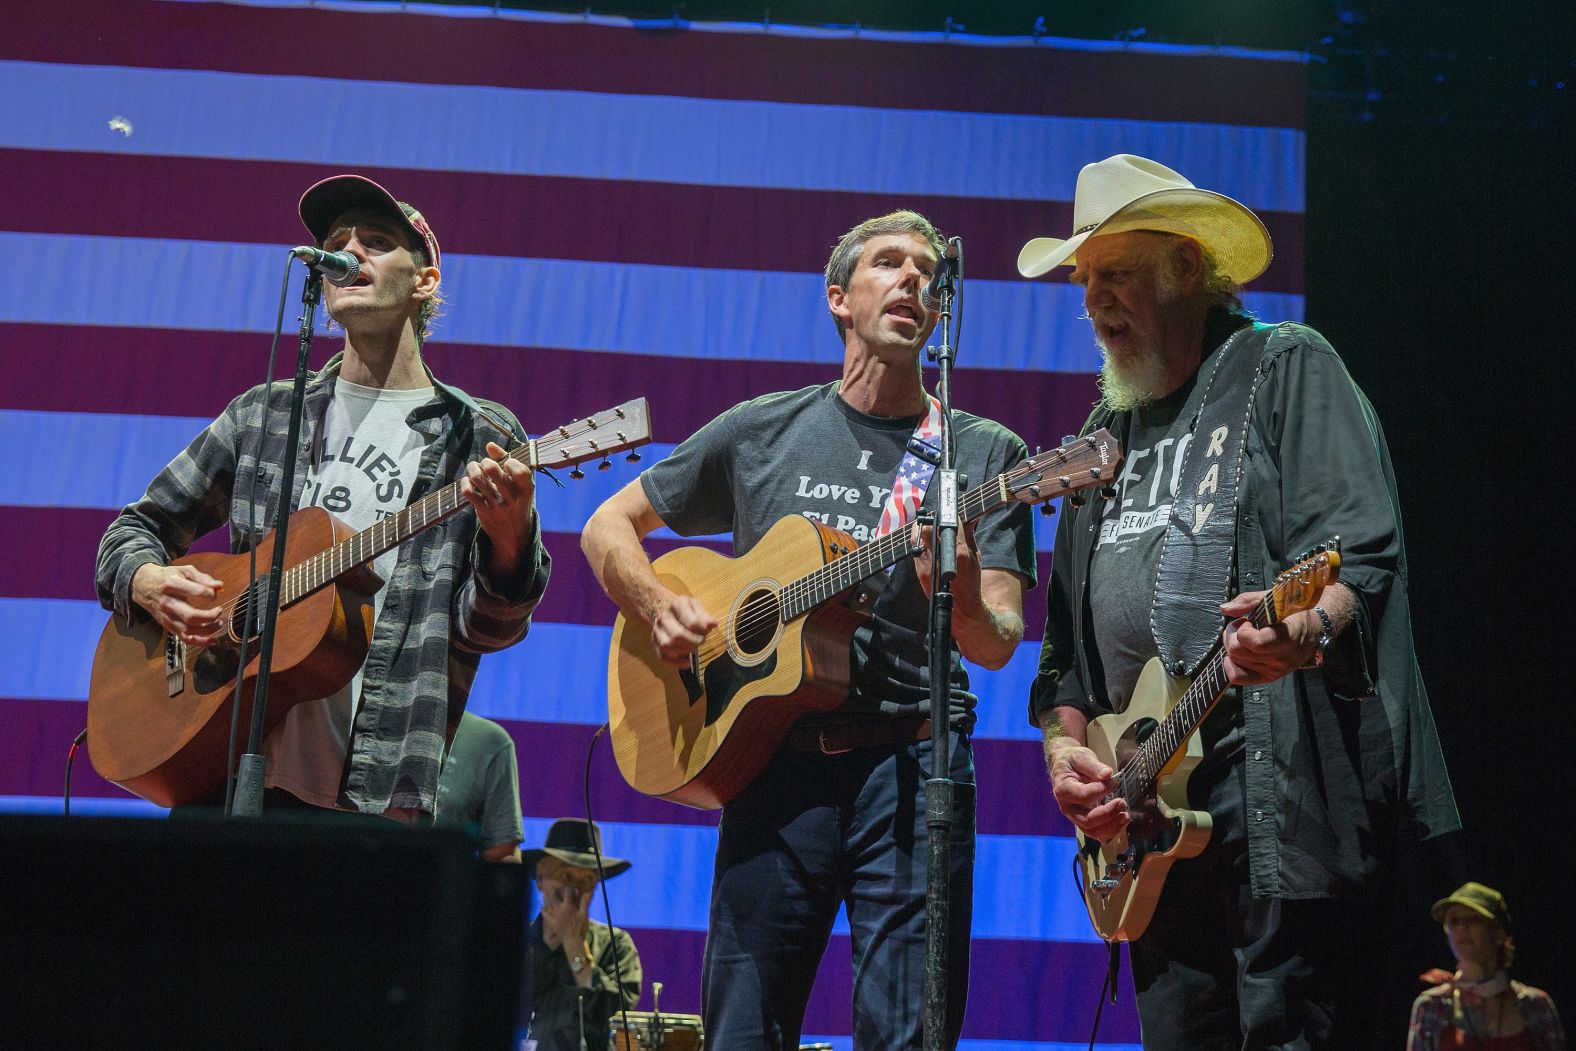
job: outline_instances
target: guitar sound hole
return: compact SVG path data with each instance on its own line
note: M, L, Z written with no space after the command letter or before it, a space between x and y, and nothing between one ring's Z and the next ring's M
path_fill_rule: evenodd
M261 615L267 595L267 578L260 578L236 601L229 617L228 631L232 642L239 643L245 630L248 613L252 610L253 621L249 644L255 644L261 635Z
M740 605L735 623L735 638L739 651L746 656L753 656L767 649L775 638L780 619L780 603L776 593L766 589L759 589L749 594Z

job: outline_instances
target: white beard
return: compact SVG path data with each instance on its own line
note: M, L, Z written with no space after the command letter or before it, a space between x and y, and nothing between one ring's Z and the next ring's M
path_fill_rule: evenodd
M1130 411L1158 400L1161 391L1167 390L1171 378L1170 357L1165 347L1157 341L1145 340L1130 354L1120 359L1114 356L1096 334L1096 342L1102 353L1102 365L1099 380L1102 405L1118 412ZM1181 298L1183 293L1178 280L1164 260L1160 262L1156 280L1156 297L1160 306L1168 306Z
M1129 411L1154 402L1169 373L1165 358L1153 348L1144 347L1135 358L1118 361L1101 345L1103 360L1098 382L1103 405L1117 412Z

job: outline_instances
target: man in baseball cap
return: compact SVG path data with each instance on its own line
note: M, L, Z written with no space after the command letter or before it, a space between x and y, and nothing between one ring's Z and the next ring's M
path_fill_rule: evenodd
M425 823L435 813L440 765L460 719L480 655L523 638L550 568L535 512L533 472L505 451L519 445L520 426L502 405L483 403L433 377L421 355L439 299L441 257L435 232L420 212L365 176L345 173L309 186L298 209L317 247L353 256L358 268L354 281L324 290L325 307L344 332L344 347L307 383L295 483L286 510L320 507L355 532L404 510L412 497L455 481L475 512L452 516L378 556L371 566L384 584L371 591L346 584L351 621L371 615L365 660L351 680L291 707L265 740L267 805L365 812ZM219 580L188 566L167 566L193 539L229 520L234 549L244 549L253 518L261 531L275 527L277 499L251 507L254 472L265 495L286 456L288 397L281 387L268 392L259 386L240 395L110 526L99 549L99 590L104 602L126 616L150 617L194 648L222 642Z
M1359 1047L1375 981L1365 981L1357 924L1357 901L1380 880L1400 825L1415 820L1433 835L1459 824L1437 739L1413 656L1399 518L1388 457L1372 408L1321 335L1298 323L1257 323L1242 309L1241 286L1265 275L1274 254L1266 225L1247 206L1149 158L1121 154L1085 165L1076 181L1071 231L1028 241L1019 255L1020 272L1034 278L1068 266L1102 354L1101 399L1085 428L1108 427L1124 441L1125 463L1113 496L1066 509L1057 529L1046 627L1030 712L1045 734L1054 798L1084 838L1103 841L1129 833L1128 801L1110 789L1118 760L1087 747L1087 724L1100 715L1167 710L1168 702L1137 687L1148 664L1177 677L1193 677L1223 639L1224 669L1232 686L1195 736L1203 753L1195 770L1161 778L1213 823L1206 846L1161 875L1158 856L1140 855L1140 882L1159 902L1127 931L1146 1049L1255 1046ZM1308 606L1262 628L1247 621L1278 574L1309 550L1339 539L1339 578ZM1151 823L1132 826L1134 836L1154 835Z

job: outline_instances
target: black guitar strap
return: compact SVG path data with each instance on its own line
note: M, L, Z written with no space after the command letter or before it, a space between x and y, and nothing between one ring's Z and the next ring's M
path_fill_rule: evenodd
M1213 648L1223 627L1219 605L1228 598L1236 532L1236 505L1245 441L1271 327L1253 325L1235 331L1215 354L1201 409L1195 422L1162 547L1150 620L1153 638L1166 671L1175 676L1192 676Z

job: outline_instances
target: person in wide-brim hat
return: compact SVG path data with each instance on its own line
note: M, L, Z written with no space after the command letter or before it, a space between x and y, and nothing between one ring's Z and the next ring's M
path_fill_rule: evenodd
M1272 241L1262 221L1248 207L1223 194L1198 188L1179 173L1155 161L1128 154L1119 154L1082 167L1077 182L1074 201L1074 232L1066 238L1038 237L1025 244L1018 257L1018 269L1026 277L1037 277L1060 265L1076 265L1076 251L1089 237L1133 231L1166 232L1194 238L1214 255L1221 272L1240 286L1263 274L1273 257Z
M544 845L522 852L522 862L533 875L543 904L527 935L528 958L522 984L522 1008L538 1051L568 1051L605 1044L614 1012L633 1008L639 999L643 975L638 951L629 932L591 919L588 911L599 879L598 857L602 878L611 878L630 870L631 861L602 854L600 830L587 820L565 818L552 822Z
M626 859L611 857L601 853L600 829L584 819L556 819L549 828L545 844L541 847L523 851L521 856L527 872L534 872L539 862L545 857L553 857L570 865L596 872L598 868L597 857L601 855L601 878L610 879L627 871L632 863Z

